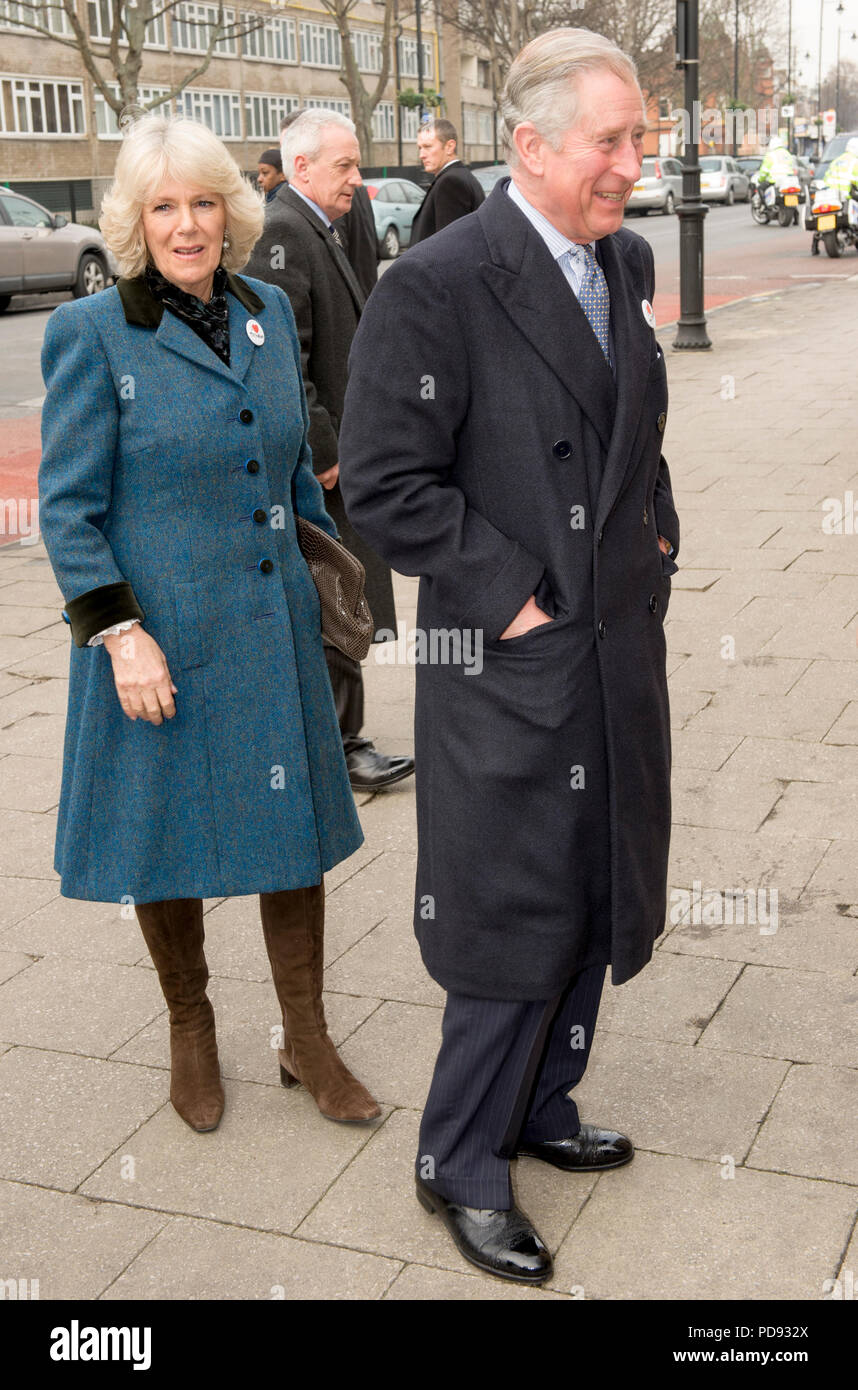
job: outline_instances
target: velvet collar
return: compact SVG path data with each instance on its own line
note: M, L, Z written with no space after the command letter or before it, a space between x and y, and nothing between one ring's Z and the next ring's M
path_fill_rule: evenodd
M118 280L117 287L127 323L155 329L160 325L165 305L152 295L146 283L145 276L129 278L123 277ZM238 276L227 271L227 289L250 313L257 315L265 309L264 301Z

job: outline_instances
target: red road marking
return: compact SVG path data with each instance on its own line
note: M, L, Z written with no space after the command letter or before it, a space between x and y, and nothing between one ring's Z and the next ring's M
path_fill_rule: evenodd
M34 503L37 496L37 475L41 455L40 442L40 416L35 414L20 418L0 421L0 545L9 543L30 533L30 519L35 513Z

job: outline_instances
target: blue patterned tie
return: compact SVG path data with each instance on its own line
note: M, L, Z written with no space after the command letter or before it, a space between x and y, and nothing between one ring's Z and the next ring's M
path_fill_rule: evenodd
M607 362L610 366L609 344L610 298L606 279L593 251L589 245L583 245L577 249L585 253L586 263L578 297L582 308L597 338Z

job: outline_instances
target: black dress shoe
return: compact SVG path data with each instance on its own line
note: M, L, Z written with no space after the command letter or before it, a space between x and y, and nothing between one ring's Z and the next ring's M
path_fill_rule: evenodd
M630 1140L623 1134L584 1123L578 1134L572 1137L556 1141L520 1142L517 1151L519 1155L534 1156L567 1171L592 1171L613 1168L628 1163L634 1157L634 1149Z
M418 1200L427 1212L439 1214L464 1258L480 1269L506 1279L529 1284L541 1284L553 1274L553 1263L551 1255L526 1216L514 1206L511 1210L476 1209L450 1201L430 1189L417 1177L416 1186Z
M369 739L362 739L360 744L346 753L346 762L351 787L355 790L377 790L396 783L413 774L415 765L413 757L399 756L393 757L381 754Z

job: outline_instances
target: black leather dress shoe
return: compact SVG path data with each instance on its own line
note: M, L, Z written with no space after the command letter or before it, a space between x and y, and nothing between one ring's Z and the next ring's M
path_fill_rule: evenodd
M613 1168L628 1163L634 1157L634 1149L630 1140L623 1134L584 1123L578 1134L572 1137L556 1141L522 1142L518 1145L517 1154L536 1157L567 1171L592 1171Z
M388 756L380 753L369 739L362 739L360 744L346 753L346 762L351 787L355 790L377 790L396 783L413 774L415 765L413 758L408 756Z
M553 1263L551 1255L526 1216L514 1206L510 1211L472 1208L448 1200L430 1189L417 1177L416 1186L418 1200L427 1212L439 1214L464 1258L480 1269L506 1279L529 1284L541 1284L553 1274Z

